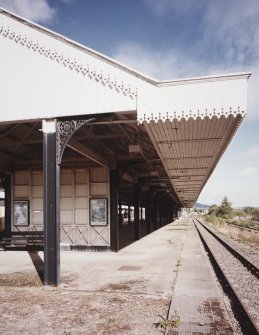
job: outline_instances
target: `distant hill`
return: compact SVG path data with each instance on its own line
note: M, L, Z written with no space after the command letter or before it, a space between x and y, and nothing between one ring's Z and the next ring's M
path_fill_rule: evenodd
M197 202L194 206L194 208L199 209L201 209L206 210L210 208L210 205L202 204L201 204Z

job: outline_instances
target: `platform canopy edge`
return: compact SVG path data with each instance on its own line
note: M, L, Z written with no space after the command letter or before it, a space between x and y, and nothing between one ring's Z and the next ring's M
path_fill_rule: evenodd
M216 117L219 118L223 116L227 117L231 115L235 116L240 115L244 117L247 111L247 81L251 73L238 73L234 74L207 77L203 77L173 81L168 82L168 85L153 87L147 87L139 93L138 100L138 122L141 123L145 121L148 122L162 120L179 120L183 119L187 120L200 118L200 119Z

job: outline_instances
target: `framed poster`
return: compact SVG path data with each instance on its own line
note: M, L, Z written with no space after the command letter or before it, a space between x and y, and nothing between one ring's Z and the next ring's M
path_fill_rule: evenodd
M13 206L13 221L15 226L28 226L29 224L29 201L27 200L15 200Z
M90 201L90 225L93 226L104 226L108 224L107 219L107 199L105 198L91 198Z

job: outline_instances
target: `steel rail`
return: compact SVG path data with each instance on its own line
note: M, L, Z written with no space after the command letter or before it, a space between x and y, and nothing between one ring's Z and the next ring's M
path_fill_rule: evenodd
M250 272L258 278L258 268L255 266L248 260L243 256L239 254L236 250L229 246L226 242L222 240L213 232L196 218L192 217L193 222L203 243L205 246L209 254L212 258L214 263L224 278L224 280L232 292L236 300L242 309L243 311L242 316L250 323L249 332L246 334L252 335L259 334L259 325L258 323L251 314L247 305L243 302L242 298L239 293L236 289L231 283L224 271L221 265L218 263L217 258L214 253L209 246L205 238L200 231L195 221L195 220L203 227L217 240L235 257L244 265L245 262L247 262L247 265L245 265ZM251 267L255 268L252 272ZM257 270L257 275L254 274L256 272ZM243 259L243 261L240 260Z
M234 227L239 229L240 230L248 231L255 234L259 234L259 229L257 229L249 227L242 226L234 223L230 223L228 224Z
M195 218L199 223L200 224L215 238L234 256L258 279L259 279L259 269L256 264L253 263L253 261L249 259L245 256L241 254L236 249L231 246L226 242L222 239L206 225L196 218Z

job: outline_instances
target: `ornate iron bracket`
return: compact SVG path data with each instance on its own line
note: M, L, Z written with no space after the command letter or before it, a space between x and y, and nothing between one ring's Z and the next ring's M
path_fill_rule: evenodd
M90 122L96 120L93 118L90 119L76 120L57 121L56 130L57 135L56 144L56 152L57 164L61 165L63 154L67 144L75 132L84 125Z

